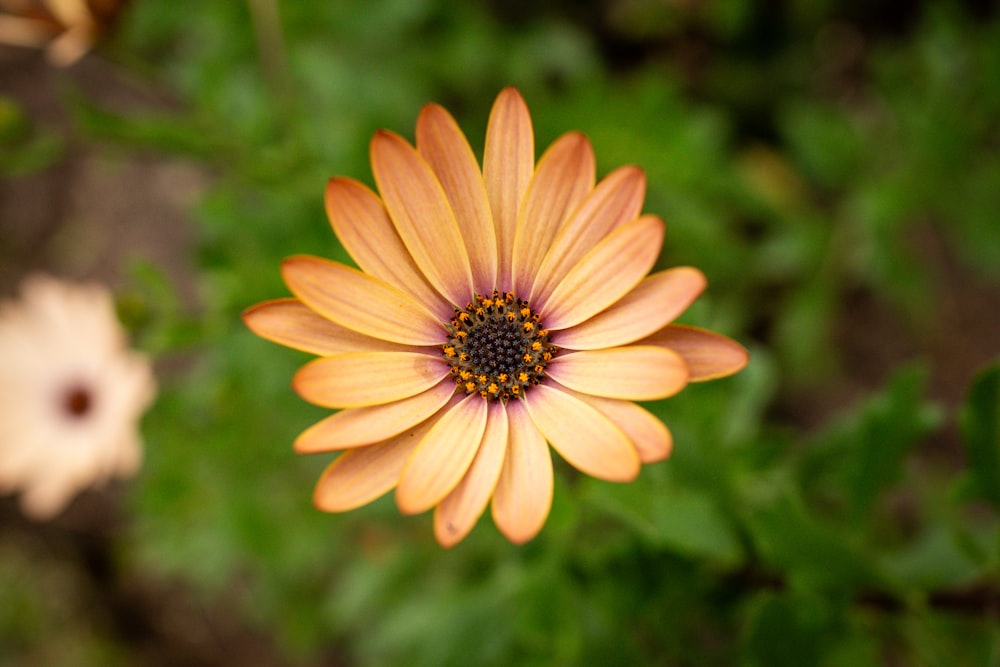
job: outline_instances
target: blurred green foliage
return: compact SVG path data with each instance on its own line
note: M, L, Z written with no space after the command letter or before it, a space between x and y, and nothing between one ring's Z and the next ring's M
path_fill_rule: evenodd
M620 1L616 2L469 3L453 0L306 3L134 0L103 56L175 97L175 110L138 113L108 109L80 90L67 99L81 132L131 150L178 156L204 167L212 182L192 213L197 231L197 309L186 309L158 267L137 264L123 312L147 350L178 362L144 424L148 462L128 495L129 524L116 558L126 571L185 582L204 600L223 601L247 624L270 635L290 664L330 659L358 665L744 665L765 667L893 664L1000 665L1000 365L983 369L963 399L932 391L947 356L910 355L922 340L957 332L942 316L948 271L996 286L1000 253L1000 19L951 2L905 6L905 16L859 3L799 0L784 3ZM603 174L624 162L642 165L650 179L646 208L669 221L662 265L693 264L705 270L711 287L684 320L730 334L751 348L751 366L732 379L690 387L674 399L650 405L675 434L675 454L627 486L598 482L557 465L556 502L542 535L523 547L509 545L485 519L463 544L444 552L432 539L429 516L400 517L390 497L347 515L322 515L311 507L311 488L329 457L293 455L292 439L325 413L293 395L288 379L307 356L260 341L242 327L238 314L254 302L285 295L278 264L287 254L308 253L349 261L325 222L322 195L327 177L344 174L371 183L366 147L375 128L388 127L410 137L419 107L431 99L448 106L479 148L492 98L506 84L518 85L532 110L539 149L572 128L589 134ZM40 642L35 616L57 621L58 613L8 568L27 568L21 556L4 554L4 576L18 583L0 620L0 639ZM58 156L58 141L28 130L13 105L0 98L4 173L42 166ZM870 369L849 367L858 336L888 350ZM864 302L901 319L910 343L899 343ZM846 400L834 390L861 376Z

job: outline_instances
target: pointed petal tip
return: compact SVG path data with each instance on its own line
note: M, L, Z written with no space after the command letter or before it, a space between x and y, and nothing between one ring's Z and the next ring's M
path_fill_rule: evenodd
M384 151L391 144L398 144L402 143L410 145L402 136L395 132L384 128L379 128L374 133L369 143L369 156L372 163L379 159L378 155Z
M348 187L359 182L351 178L339 176L333 176L328 178L324 191L324 202L329 215L330 205L332 200L342 188Z
M268 300L255 304L245 309L241 314L241 320L248 330L258 337L284 346L318 355L326 353L329 348L329 329L335 326L313 313L301 302L293 297L287 297Z
M494 110L503 107L515 106L522 108L527 114L527 105L523 96L516 87L511 85L502 89L498 94L493 104Z
M701 270L695 267L689 266L679 266L672 269L678 276L683 276L690 285L697 287L698 294L705 289L708 283L707 278Z
M394 493L395 503L400 514L410 516L423 513L433 508L434 504L429 505L420 498L415 497L413 494L407 493L405 489L401 492L398 484Z
M644 339L646 343L668 347L682 356L690 371L690 382L699 382L724 378L743 370L749 363L749 351L739 343L724 335L705 329L688 325L672 324Z
M312 255L304 254L297 254L286 257L281 261L280 268L280 272L287 285L287 277L290 272L294 272L306 269L308 265L318 261L325 261L320 258Z
M246 327L255 333L253 322L256 316L255 313L258 313L268 302L260 302L247 307L240 313L240 319Z
M689 382L702 382L725 378L737 374L747 366L750 360L750 355L748 349L738 342L726 336L712 332L707 332L714 336L714 344L707 350L711 356L711 364L701 363L695 361L689 362L692 377Z
M594 153L592 145L589 138L584 132L577 130L571 130L560 136L550 147L550 149L557 144L565 144L567 157L575 159L594 159Z
M540 532L543 525L531 528L522 532L518 532L509 528L499 528L500 531L508 541L518 546L522 546L535 538Z
M513 85L507 85L502 89L498 95L498 97L507 97L511 96L522 97L522 96L517 87Z
M419 124L422 118L425 118L432 114L443 114L451 118L451 114L441 105L435 102L428 102L423 105L418 115L417 123Z
M438 505L434 513L433 529L436 540L441 547L447 549L451 549L466 538L474 525L464 529L458 527L442 517L441 505Z
M446 534L439 534L435 525L435 537L439 545L440 546L445 549L450 549L460 543L464 538L453 538Z
M735 374L743 370L749 363L750 357L748 349L741 344L729 338L732 345L728 356L727 354L728 367L720 370L714 373L691 379L690 382L699 382L725 378Z

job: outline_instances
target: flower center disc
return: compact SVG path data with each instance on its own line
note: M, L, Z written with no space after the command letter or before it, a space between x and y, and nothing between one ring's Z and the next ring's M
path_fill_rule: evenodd
M66 415L72 419L82 419L92 410L93 404L93 397L90 391L86 386L80 384L69 387L63 395L61 407Z
M541 327L538 315L531 310L526 301L519 300L510 292L503 295L496 291L489 297L476 296L463 310L455 309L455 315L448 326L449 336L441 348L451 367L451 373L458 387L468 394L478 393L484 398L506 401L513 397L523 396L527 387L539 384L545 376L544 371L547 362L551 360L557 349L549 340L549 332Z

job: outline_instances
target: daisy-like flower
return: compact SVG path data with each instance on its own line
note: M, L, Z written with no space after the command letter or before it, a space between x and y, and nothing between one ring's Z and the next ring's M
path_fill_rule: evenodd
M70 284L45 276L35 276L24 282L21 301L0 305L0 494L19 490L22 509L29 516L42 521L58 514L78 491L105 483L110 477L131 475L139 468L142 452L137 423L155 395L155 384L149 359L127 348L123 329L117 320L111 295L103 286Z
M310 256L291 257L282 266L283 278L295 297L262 303L243 314L248 327L264 338L320 356L297 372L292 386L306 401L340 410L301 433L294 446L301 453L343 451L322 474L314 495L316 507L336 513L364 505L395 488L396 505L406 514L434 509L435 537L446 548L465 538L490 502L495 523L507 538L519 544L537 535L549 513L553 490L553 466L549 445L580 472L621 483L636 478L642 465L668 457L673 439L662 422L634 401L658 400L676 394L689 382L722 377L740 370L747 362L746 350L726 337L697 328L670 324L702 292L706 281L698 269L679 266L647 276L660 254L665 224L655 216L641 214L645 176L636 166L620 167L595 184L595 158L587 137L574 131L557 139L536 162L531 117L520 94L510 87L499 94L489 118L482 168L454 119L440 105L426 105L417 122L415 148L396 134L380 130L371 141L371 163L380 196L353 179L333 178L326 189L326 207L334 232L360 269Z

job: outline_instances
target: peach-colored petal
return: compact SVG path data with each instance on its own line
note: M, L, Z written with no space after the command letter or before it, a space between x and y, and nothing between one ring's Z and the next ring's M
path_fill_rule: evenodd
M342 326L373 337L393 342L412 345L436 345L442 342L445 332L440 320L406 293L378 279L345 265L311 256L297 256L286 259L282 265L282 275L293 294L311 309Z
M384 404L404 399L430 389L449 373L449 366L442 360L432 355L418 352L355 352L339 354L314 360L301 367L293 379L293 388L305 400L324 407L349 408Z
M448 408L415 449L403 472L396 490L396 503L402 513L411 514L422 512L434 506L456 487L468 470L483 438L487 420L487 402L475 393L463 398Z
M459 226L469 257L476 294L490 294L496 286L498 258L496 232L484 182L477 160L466 138L452 116L442 106L431 104L424 107L417 121L416 138L417 150L433 170L446 194Z
M437 420L436 416L389 440L369 446L350 450L341 454L325 469L314 491L313 503L318 509L329 512L348 511L364 505L380 497L395 487L412 452Z
M587 253L552 292L549 298L532 305L543 314L543 324L550 330L564 329L579 324L614 304L638 284L652 267L659 255L664 235L664 223L656 216L643 216L618 228Z
M493 400L488 407L486 429L477 453L468 471L456 488L451 491L437 507L434 517L434 529L437 540L444 547L448 548L460 542L472 529L483 512L495 490L502 468L508 441L508 424L506 408L502 403Z
M453 307L434 290L426 280L403 243L381 201L368 187L352 179L334 178L328 182L325 195L326 212L335 233L346 250L362 270L411 295L419 303L423 304L440 319L450 319Z
M43 0L44 5L56 20L64 26L93 25L94 18L90 10L89 4L83 0Z
M50 26L38 20L13 16L0 15L0 43L16 46L33 47L42 47L52 39L56 33Z
M625 345L636 341L661 329L685 311L704 289L706 281L700 270L689 267L676 267L650 275L621 299L605 310L573 327L554 333L552 339L555 344L563 348L582 350Z
M626 400L658 400L674 395L687 385L689 374L688 368L680 355L666 348L652 345L633 345L622 347L564 353L557 356L545 368L546 374L569 389L588 394Z
M576 263L594 246L616 228L636 218L640 214L645 192L646 180L643 172L635 166L625 166L616 170L603 179L576 210L559 230L540 267L528 300L532 303L545 299Z
M89 25L80 25L71 27L64 31L49 44L46 50L46 56L53 65L65 67L72 65L90 51L94 44L96 27Z
M440 382L429 390L401 400L384 404L343 410L332 415L315 424L299 435L294 444L295 451L305 454L338 450L367 445L385 440L407 430L428 418L439 410L454 393L454 383L447 379Z
M383 200L396 229L417 265L432 285L454 305L463 306L472 298L474 288L469 257L460 229L442 186L425 160L404 139L393 133L384 130L378 132L372 140L370 148L373 173Z
M647 464L666 459L671 453L673 441L670 431L662 421L646 409L630 401L617 400L582 394L572 394L597 409L623 431L635 447L642 463Z
M595 173L594 153L589 141L582 133L572 132L561 136L545 151L529 184L518 218L514 239L512 260L513 288L518 295L528 295L544 257L562 224L594 187Z
M738 343L727 337L704 329L682 325L670 325L639 342L643 344L664 346L677 352L684 360L690 371L690 383L727 377L743 369L749 361L748 351Z
M525 403L532 420L555 450L569 463L584 473L604 480L620 482L630 481L636 477L640 470L640 460L636 450L624 432L596 409L553 384L541 384L530 389L525 396Z
M509 425L508 446L501 473L494 493L491 509L493 519L501 533L514 543L521 544L533 538L542 528L550 511L553 495L553 469L551 455L544 438L527 413L523 403L518 400L512 400L506 405Z
M356 351L408 351L411 347L370 337L340 326L322 317L294 298L284 298L261 303L247 309L242 316L244 322L249 329L259 336L276 343L302 351L323 356Z
M483 174L496 228L498 255L498 290L505 292L512 289L511 264L517 219L521 204L534 170L534 137L530 115L524 100L516 89L508 87L499 94L493 106L487 128L483 164Z

